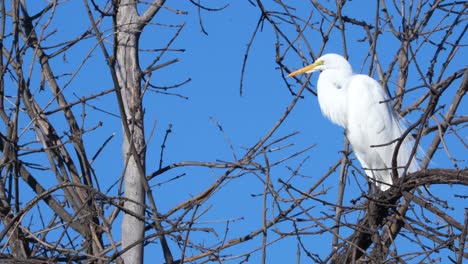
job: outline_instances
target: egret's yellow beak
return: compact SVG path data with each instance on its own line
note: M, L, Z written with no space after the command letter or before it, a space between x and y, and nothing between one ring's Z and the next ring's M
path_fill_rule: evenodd
M286 76L289 77L295 76L299 74L301 74L314 70L314 68L320 65L323 65L323 61L321 60L317 60L319 61L315 61L314 63L307 66L291 73Z

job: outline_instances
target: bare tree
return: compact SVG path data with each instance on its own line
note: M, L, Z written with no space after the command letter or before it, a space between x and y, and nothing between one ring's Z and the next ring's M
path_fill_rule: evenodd
M216 119L211 119L224 138L232 160L182 160L168 164L164 156L173 127L165 128L160 150L148 149L154 128L145 114L145 99L151 91L163 96L185 97L179 90L187 81L163 87L156 85L155 73L179 61L181 49L173 48L186 23L168 24L161 16L187 14L173 7L172 1L94 1L72 2L48 1L31 3L21 0L0 2L0 46L2 53L0 64L0 150L0 217L3 227L0 231L0 260L7 262L43 263L48 262L144 263L144 255L156 250L158 263L246 262L255 257L265 264L275 252L269 249L275 244L296 246L297 250L289 258L301 262L328 263L393 263L450 261L461 264L468 256L465 251L468 228L468 210L452 205L463 203L468 179L466 168L466 109L462 105L468 86L468 69L465 62L468 3L464 1L376 1L371 13L356 12L359 1L324 2L249 1L250 9L259 11L258 23L251 26L252 35L241 36L240 45L248 43L243 60L238 61L240 72L240 93L256 88L243 81L252 61L251 52L257 38L268 38L275 48L276 74L284 79L281 85L291 96L283 113L265 134L252 144L231 142L230 135ZM424 147L421 171L402 175L391 189L372 196L368 195L363 171L355 161L345 136L342 154L334 161L327 160L329 170L322 174L315 165L324 161L308 152L316 145L294 145L299 132L278 132L298 103L305 98L314 98L315 88L310 76L294 79L284 78L288 73L323 54L326 49L341 52L353 62L355 70L376 77L392 97L395 109L411 121L404 136L411 136ZM220 214L215 222L203 218L216 206L227 207L219 196L231 196L229 187L239 181L257 186L250 199L261 211L252 220L233 217ZM179 187L186 185L185 175L195 171L213 176L193 193L180 195L181 199L172 205L160 193L164 190L179 194ZM140 39L155 26L169 29L172 33L166 42L143 50ZM200 1L187 1L187 9L196 10L201 32L206 34L203 17L210 12L224 12L228 5L218 8L207 7ZM78 31L73 31L55 20L61 15L70 15L78 5L87 17L80 16ZM115 134L103 129L120 130L122 141L122 161L109 160L109 144L115 140ZM159 166L150 172L147 166L153 151L159 159ZM119 176L100 170L99 166L123 167ZM447 160L450 166L428 168L429 164L440 158ZM77 81L84 72L88 73L91 91ZM99 65L99 80L92 80L93 63ZM118 119L119 128L107 124L108 115ZM236 226L237 222L248 223L248 230ZM460 145L464 151L452 151L453 144ZM322 241L319 248L313 243L314 238ZM443 195L452 186L459 189ZM99 105L104 98L110 105ZM261 31L268 27L274 34ZM432 186L444 186L443 191ZM90 137L100 138L89 142Z
M291 53L299 56L303 62L309 62L324 52L328 46L340 46L346 56L353 55L357 42L361 44L368 69L365 73L376 77L393 97L394 107L404 116L412 114L418 117L416 122L410 125L406 134L413 134L417 143L432 135L433 139L421 163L425 169L442 145L446 155L451 159L453 167L440 170L426 170L410 175L402 175L395 187L390 191L368 199L360 207L343 207L344 180L350 167L347 142L343 151L339 198L336 204L335 226L331 230L334 236L332 250L327 258L321 261L339 263L353 263L361 259L375 263L391 260L397 262L422 256L431 260L432 254L442 248L452 250L455 261L459 263L467 256L464 250L466 235L466 213L458 212L458 220L447 211L450 202L439 198L425 187L426 193L417 187L454 182L466 186L466 170L458 165L461 157L453 157L445 142L450 132L466 147L466 143L462 136L466 116L458 114L461 102L468 88L468 69L464 63L458 64L455 59L462 48L467 44L462 42L466 34L467 2L419 1L399 2L377 1L374 11L374 21L368 21L357 14L346 14L347 7L354 4L349 1L337 1L333 4L310 0L310 13L302 17L291 6L280 0L273 6L263 1L257 1L265 21L271 25L277 34L277 64L289 72L293 67L286 67L284 61ZM420 251L399 255L397 238L404 228L406 238L420 247ZM365 215L353 223L342 219L356 210L365 210ZM441 97L447 94L449 89L456 89L449 106L441 105ZM404 108L404 99L413 92L419 97ZM348 237L340 237L340 230L350 228L354 233ZM438 232L437 225L450 225L450 233ZM428 220L426 214L432 214L440 218L442 222ZM395 41L398 45L389 46L381 42ZM286 28L295 27L296 35L292 35ZM293 91L289 81L285 79L286 85ZM314 38L315 47L309 43ZM453 241L458 241L459 247L454 245ZM365 13L369 14L370 9L366 8ZM432 242L437 246L427 246ZM304 85L308 82L297 81ZM412 215L408 218L408 209Z

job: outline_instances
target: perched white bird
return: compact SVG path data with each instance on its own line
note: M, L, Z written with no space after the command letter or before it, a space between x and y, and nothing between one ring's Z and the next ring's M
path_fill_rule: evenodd
M288 75L288 77L321 70L318 80L317 87L318 100L322 113L334 123L344 128L347 136L356 156L360 162L366 173L379 188L385 192L392 184L392 159L396 143L401 137L404 130L398 115L394 110L387 93L376 80L366 75L358 74L353 74L351 64L343 57L336 54L326 54L317 59L314 63L296 71ZM409 160L412 148L411 140L405 139L401 145L397 157L398 173L400 177ZM413 172L419 169L417 161L413 158L406 172Z

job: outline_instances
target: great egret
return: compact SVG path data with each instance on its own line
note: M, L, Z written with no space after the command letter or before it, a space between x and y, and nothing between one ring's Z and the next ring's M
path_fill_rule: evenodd
M300 74L321 71L318 79L317 88L318 100L322 113L334 123L344 128L347 136L356 156L367 174L380 189L385 191L393 184L391 173L393 155L396 143L401 137L404 130L400 122L398 114L393 109L388 95L378 82L369 76L360 74L353 74L351 65L345 58L337 54L324 54L313 63L288 75L288 77ZM411 155L412 145L410 140L406 139L401 145L397 157L398 173L401 175ZM408 168L407 172L413 172L419 169L417 161L413 159Z

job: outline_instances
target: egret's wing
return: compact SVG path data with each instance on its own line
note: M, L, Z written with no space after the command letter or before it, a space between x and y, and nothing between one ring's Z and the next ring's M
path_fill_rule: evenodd
M405 138L403 142L400 147L398 157L398 162L399 166L406 166L413 150L415 141L413 137L409 133ZM409 173L417 171L420 169L420 165L416 158L421 157L423 152L420 147L416 147L416 152L412 159L407 172ZM398 124L398 134L401 136L407 129L409 122L399 115L394 112L395 119ZM403 174L403 169L399 169L399 175Z
M381 180L391 183L391 179L388 179L389 175L389 171L382 171L382 169L390 169L392 166L392 161L394 149L397 140L401 137L403 130L398 118L391 105L389 97L384 89L380 86L378 82L366 75L354 75L348 86L348 127L347 131L348 137L359 160L366 164L378 174L379 178L387 178ZM407 139L400 148L397 163L398 166L405 166L410 156L411 150L411 145Z

